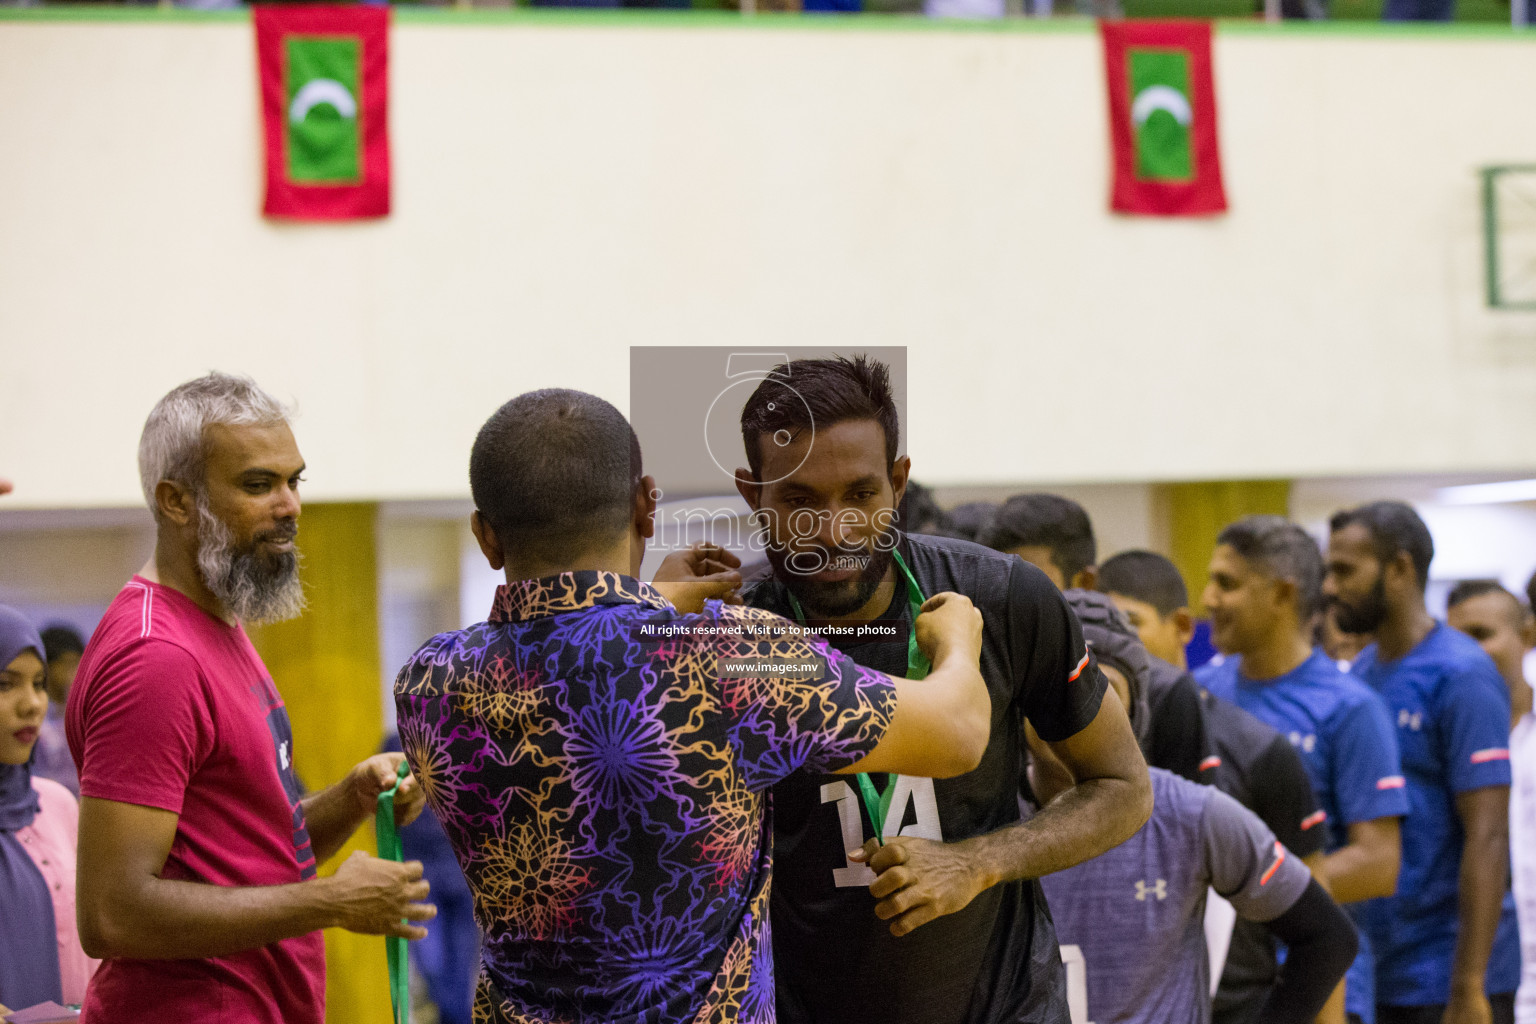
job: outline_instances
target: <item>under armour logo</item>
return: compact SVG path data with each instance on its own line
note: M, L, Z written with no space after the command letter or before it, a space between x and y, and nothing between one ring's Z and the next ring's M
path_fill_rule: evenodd
M1422 722L1422 712L1415 712L1411 713L1406 709L1400 709L1397 722L1399 728L1406 728L1416 732L1421 730Z
M1150 894L1160 901L1167 898L1167 884L1165 879L1157 879L1154 885L1150 886L1143 880L1139 880L1135 883L1136 889L1136 894L1135 898L1139 901L1145 902Z
M1311 734L1303 735L1298 732L1294 731L1289 734L1289 740L1293 746L1298 748L1307 753L1313 752L1316 744L1316 738L1315 734Z
M280 769L287 771L290 765L289 750L289 744L286 740L279 744L278 750L280 762Z

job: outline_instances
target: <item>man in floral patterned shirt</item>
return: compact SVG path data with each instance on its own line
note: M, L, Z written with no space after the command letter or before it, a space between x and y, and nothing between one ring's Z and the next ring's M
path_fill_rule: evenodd
M654 588L635 579L652 526L654 481L641 475L638 443L624 417L605 401L575 391L545 390L514 398L484 425L472 452L473 530L490 565L507 573L487 622L430 639L400 673L395 694L403 748L466 873L486 940L475 1008L476 1022L562 1024L772 1024L776 1010L767 912L772 852L766 789L797 770L901 772L946 778L972 769L986 746L990 705L978 668L982 619L967 599L949 593L928 601L915 629L934 670L921 684L868 670L774 614L706 600L740 583L719 549L672 556Z

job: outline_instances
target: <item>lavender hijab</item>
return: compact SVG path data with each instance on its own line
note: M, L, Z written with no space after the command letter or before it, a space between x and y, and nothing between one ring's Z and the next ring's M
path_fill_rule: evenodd
M40 810L37 794L32 790L30 764L14 765L0 764L0 907L6 908L0 918L0 1003L17 1010L50 1000L61 1002L63 997L58 959L54 909L45 880L15 833L31 824ZM42 660L45 651L37 631L19 612L0 604L0 670L8 666L20 654L31 649Z

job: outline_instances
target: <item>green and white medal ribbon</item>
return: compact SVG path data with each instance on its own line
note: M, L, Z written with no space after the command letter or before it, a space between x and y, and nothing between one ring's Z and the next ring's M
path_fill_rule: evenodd
M931 669L929 659L922 653L916 638L915 622L925 598L912 572L899 551L892 549L893 560L904 576L913 625L909 634L907 678L924 679ZM895 777L888 778L884 793L878 791L868 773L859 773L856 777L862 802L872 821L877 842L883 846L883 829L896 786ZM797 621L803 626L807 623L804 612L794 595L785 591Z
M394 798L401 783L410 770L408 763L403 759L398 765L396 784L378 795L375 818L378 855L381 859L403 862L403 851L395 817ZM394 1024L407 1024L410 1006L408 965L407 960L407 939L397 936L386 936L385 940L393 1017Z

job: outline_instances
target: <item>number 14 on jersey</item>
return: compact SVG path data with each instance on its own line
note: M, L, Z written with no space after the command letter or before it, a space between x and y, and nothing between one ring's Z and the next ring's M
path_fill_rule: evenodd
M932 778L899 775L894 777L895 789L884 826L884 836L888 838L897 835L943 841ZM839 815L844 852L860 849L867 841L858 798L852 786L843 780L822 785L820 793L822 804L835 803ZM867 887L875 881L875 873L865 865L845 860L845 867L834 869L834 884L838 887ZM900 824L906 817L909 804L914 811L915 822L902 829Z

